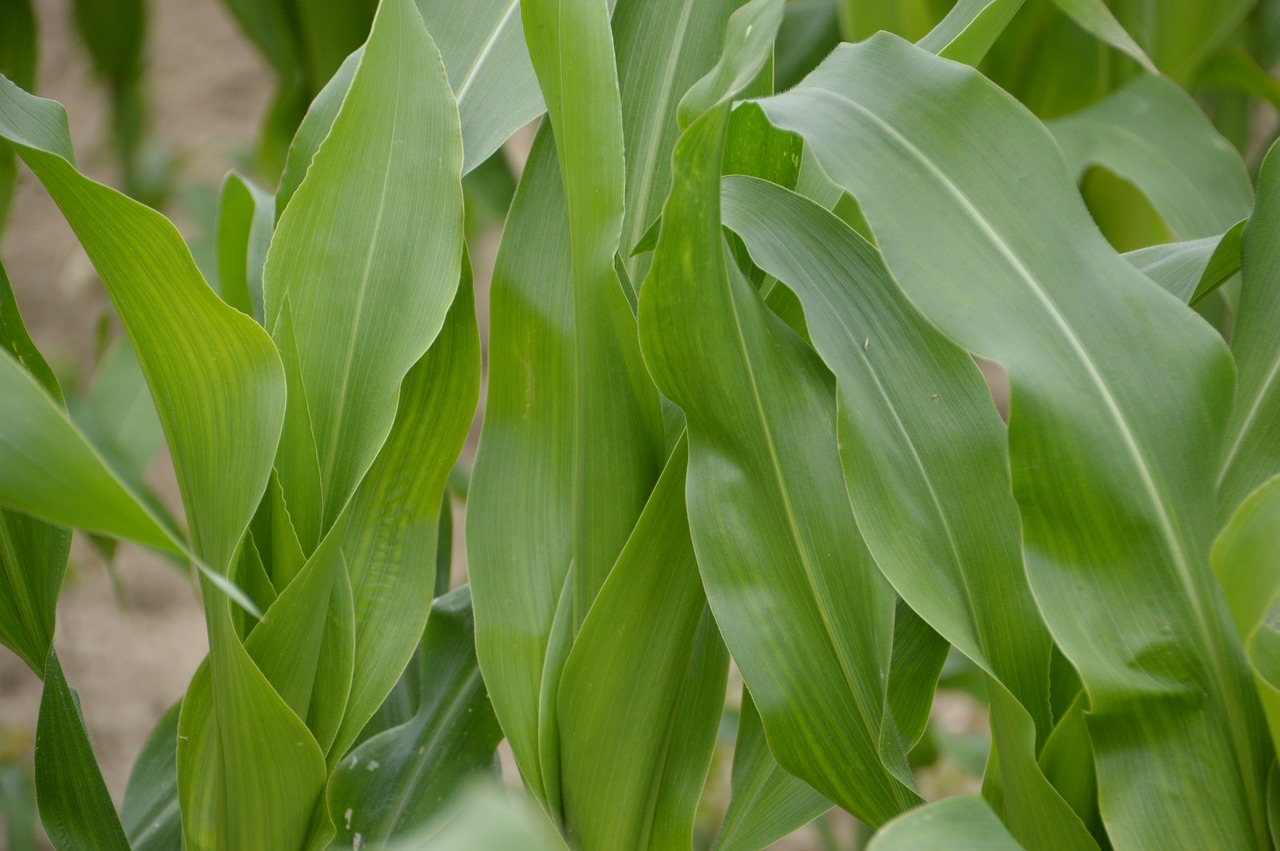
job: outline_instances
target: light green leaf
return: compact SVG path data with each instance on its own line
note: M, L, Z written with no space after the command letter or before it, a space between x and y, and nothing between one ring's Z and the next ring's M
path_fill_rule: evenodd
M1052 644L1028 585L1021 550L1018 509L1010 492L1005 430L981 375L971 357L928 324L907 301L874 248L833 215L807 199L776 186L747 178L727 178L724 183L724 223L742 236L756 264L792 287L803 302L815 348L837 377L841 460L852 508L876 564L916 613L989 674L996 752L1009 806L998 809L1024 843L1033 848L1094 847L1086 831L1037 768L1037 745L1050 733L1049 666ZM905 736L905 717L895 706L895 717ZM903 528L920 530L904 537Z
M918 42L921 47L942 57L976 66L1003 32L1016 13L1022 8L1024 0L958 0L951 10L929 33Z
M991 809L980 797L955 797L915 809L886 825L867 847L867 851L931 851L936 848L951 851L1018 851L1022 848L1007 831Z
M438 815L458 786L469 776L485 771L492 763L501 732L489 703L476 659L469 589L464 586L440 598L431 607L418 662L423 689L417 710L407 722L368 739L343 760L331 780L328 793L328 809L339 830L335 848L383 848L385 842L409 834Z
M1231 363L1217 334L1118 257L1092 225L1050 135L1028 114L973 70L943 61L889 36L839 49L800 88L762 103L773 122L806 136L831 178L858 199L895 277L924 315L965 348L1005 364L1013 389L1010 441L1013 489L1020 508L1030 584L1052 635L1079 671L1090 699L1089 729L1098 763L1100 797L1108 832L1117 845L1228 844L1243 848L1266 844L1263 786L1271 754L1240 648L1206 561L1214 524L1213 478L1232 384ZM1095 611L1124 611L1119 622L1097 618ZM1155 739L1161 748L1135 750L1135 743Z
M1242 236L1246 222L1242 220L1221 235L1180 242L1166 243L1136 250L1123 255L1125 259L1164 289L1194 307L1240 271Z
M262 282L266 253L272 237L275 220L275 198L238 172L232 171L225 177L219 197L216 230L218 281L220 295L228 304L253 317L261 324L263 320L263 301Z
M314 437L314 449L304 440L282 441L276 469L303 550L310 553L340 514L392 427L400 382L436 336L458 285L462 246L461 142L456 107L438 54L411 0L388 0L380 7L368 42L334 123L280 219L267 258L264 279L266 322L284 352L290 380L286 430L291 437L307 430L294 422L305 418ZM314 488L310 465L318 464L321 504L303 500Z
M733 88L720 82L752 78L743 70L764 64L748 27L737 26L763 9L779 20L780 3L754 0L731 18L722 64L688 95L712 108L687 127L675 149L672 190L663 212L663 226L640 301L641 339L648 368L664 394L683 408L689 423L690 457L688 493L690 526L704 586L726 641L760 710L772 749L780 764L867 822L880 823L917 802L901 743L887 708L887 679L893 627L893 596L857 535L836 453L834 385L828 372L799 337L774 317L722 249L719 180Z
M1243 642L1255 683L1265 711L1273 743L1280 743L1280 630L1268 619L1280 599L1280 478L1273 478L1248 497L1239 508L1214 544L1212 560L1215 573L1225 591L1232 618Z
M1220 135L1192 99L1167 78L1142 75L1089 109L1052 122L1048 125L1078 180L1091 166L1101 166L1137 186L1179 239L1197 239L1220 234L1250 214L1254 196L1245 166L1233 146Z
M122 811L122 822L133 851L170 851L181 846L182 833L177 784L177 760L178 728L181 705L181 700L164 714L150 733L135 761L126 788Z
M684 496L687 444L679 443L579 633L565 665L559 695L561 766L566 831L586 848L672 849L691 848L694 814L709 767L724 700L728 656L706 603L689 535Z
M755 851L768 846L826 812L832 807L831 802L803 781L785 772L777 763L769 749L760 717L748 690L744 687L732 771L732 797L713 847L717 851Z
M1082 28L1110 46L1127 54L1151 74L1159 74L1156 66L1142 48L1116 18L1104 0L1053 0L1056 6Z
M1218 481L1220 490L1219 519L1224 520L1250 492L1280 470L1280 243L1280 147L1274 147L1265 159L1260 175L1256 210L1244 228L1241 246L1242 287L1232 344L1238 375L1238 393L1228 430Z
M44 667L44 689L41 701L35 742L35 786L41 821L50 840L58 851L129 851L129 845L92 752L76 693L68 687L55 652L51 649Z
M468 791L447 818L441 817L440 823L426 828L417 836L395 843L388 851L564 851L568 847L559 837L544 815L524 797L496 786L475 786Z
M546 109L524 39L519 0L483 0L467 3L440 2L436 0L418 0L418 7L429 31L441 48L449 80L458 102L464 146L463 173L469 173L488 158L518 128L539 116Z

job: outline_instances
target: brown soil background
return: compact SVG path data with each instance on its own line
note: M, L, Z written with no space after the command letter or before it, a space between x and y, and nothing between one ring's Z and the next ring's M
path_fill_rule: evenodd
M59 605L55 644L70 684L79 692L90 736L112 796L120 805L131 765L152 725L181 695L207 649L203 619L193 583L170 564L136 547L121 544L115 562L115 577L84 540L77 540ZM215 192L227 169L247 161L274 87L272 74L216 0L151 0L147 54L152 133L176 158L174 199L196 192ZM0 250L29 331L61 377L85 375L92 362L97 324L111 312L108 300L89 262L54 204L31 174L22 169ZM35 0L40 29L40 63L36 92L65 104L82 169L97 180L119 186L118 167L108 143L108 105L104 90L92 77L86 55L72 29L70 0ZM0 646L0 757L30 761L41 683L10 651ZM487 333L487 283L497 237L492 234L473 250L482 333ZM174 200L165 210L189 240L200 239L202 223L193 220L188 206ZM162 457L149 473L154 487L172 503L178 504L171 471ZM723 802L727 795L728 758L721 758L709 797ZM815 832L805 831L774 847L800 850L820 847ZM977 712L963 711L948 724L959 734L982 726ZM852 820L837 817L830 822L843 847L851 847ZM459 581L466 569L460 534L455 535L454 577ZM966 783L955 778L938 778L949 792ZM474 452L476 428L465 452ZM461 514L455 510L455 530L461 530ZM511 159L521 160L518 143Z

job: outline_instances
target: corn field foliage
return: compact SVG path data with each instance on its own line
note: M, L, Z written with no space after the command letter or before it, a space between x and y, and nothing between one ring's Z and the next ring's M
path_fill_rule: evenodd
M8 277L0 275L0 637L44 682L33 760L38 819L57 851L308 851L312 849L761 849L837 807L853 816L873 851L1276 849L1280 830L1280 153L1265 157L1280 99L1280 2L1241 0L417 0L224 3L278 77L253 169L228 175L217 211L216 274L204 275L175 227L150 206L139 164L142 4L76 3L95 68L112 82L127 196L80 173L61 105L34 95L35 19L26 0L0 2L0 197L25 168L45 187L93 263L126 332L91 399L67 396L22 324ZM52 637L72 530L153 548L198 576L210 653L139 754L120 813L113 805ZM476 198L506 180L496 217L505 220L489 293L484 369L469 246ZM966 744L939 727L934 697L966 694L990 728ZM165 509L140 476L162 439L173 459L182 511ZM500 149L531 120L538 128L516 186ZM967 794L942 794L921 780L943 764L970 766ZM467 584L448 590L452 536L466 535ZM488 374L475 466L458 460L480 396ZM465 500L465 529L452 527L451 500ZM505 792L495 752L509 746Z

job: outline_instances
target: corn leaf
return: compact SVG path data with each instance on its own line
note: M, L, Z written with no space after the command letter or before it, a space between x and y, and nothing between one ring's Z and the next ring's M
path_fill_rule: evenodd
M742 235L755 263L793 288L804 305L814 345L837 378L841 459L853 512L877 565L913 609L990 676L993 736L1008 807L997 807L1027 847L1096 847L1086 830L1038 770L1035 754L1052 727L1049 694L1051 639L1041 619L1027 581L1021 552L1018 511L1010 489L1004 429L973 359L922 319L897 287L876 250L832 214L803 197L762 181L736 177L724 181L724 224ZM895 708L895 718L906 735L905 713ZM903 537L902 528L929 530ZM930 687L907 692L933 694Z
M1239 378L1236 403L1231 418L1219 477L1220 499L1220 519L1225 520L1249 492L1280 471L1280 333L1280 246L1276 245L1280 230L1280 150L1275 146L1265 159L1259 178L1258 201L1254 214L1244 228L1241 245L1242 286L1232 346Z
M1213 564L1215 573L1226 592L1232 618L1244 644L1258 692L1264 708L1273 743L1280 743L1280 632L1269 618L1280 599L1280 478L1273 478L1246 499L1218 538L1213 549Z
M826 812L832 807L831 802L803 781L785 772L777 763L769 749L760 717L748 690L744 688L739 718L732 773L732 795L713 847L717 851L754 851L768 846Z
M438 53L410 0L388 0L379 10L368 42L332 127L280 219L267 256L264 284L266 322L284 353L290 383L286 433L275 467L303 550L310 554L342 511L392 427L400 382L437 335L458 284L462 245L461 144L456 108Z
M1159 70L1183 86L1191 83L1206 60L1231 38L1245 17L1256 4L1256 0L1218 0L1214 2L1184 2L1180 0L1111 0L1110 5L1118 22L1138 39Z
M126 851L130 848L94 757L87 735L77 695L67 684L55 652L51 649L44 668L44 686L36 732L35 781L37 802L43 827L57 851Z
M689 534L683 490L688 459L687 444L679 443L571 649L560 683L558 710L561 727L561 766L566 830L586 848L691 849L694 814L709 767L724 699L729 658L706 604Z
M181 847L182 833L177 787L177 759L178 727L181 705L180 700L162 716L146 739L130 773L121 814L123 826L133 851L164 851Z
M1021 847L1002 825L990 808L982 799L974 797L954 797L913 810L885 826L867 846L867 851L919 851L944 848L948 851L1021 851Z
M722 62L691 90L681 105L681 115L702 115L687 126L675 150L673 183L650 273L640 293L641 338L648 367L664 393L684 409L689 425L690 457L688 493L690 526L704 586L727 643L758 705L778 763L863 819L875 825L918 802L899 736L888 711L886 687L893 628L893 592L877 571L853 523L836 452L834 387L829 373L798 336L769 313L756 292L716 246L720 243L720 165L729 123L728 99L763 66L781 15L781 4L754 0L731 18Z
M1199 239L1222 233L1250 214L1253 203L1252 187L1244 165L1234 147L1222 137L1191 98L1166 77L1142 75L1089 109L1052 122L1048 125L1078 179L1092 166L1102 166L1138 187L1178 239Z
M263 300L262 285L263 269L275 222L275 198L238 172L231 171L224 180L218 202L216 233L218 288L223 300L243 313L251 316L261 324L263 320Z
M942 20L917 42L923 48L942 57L976 66L982 59L1023 5L1024 0L959 0Z
M329 785L328 804L331 817L339 827L335 848L383 847L389 840L411 833L439 815L454 791L468 776L485 771L492 763L501 732L488 700L476 660L469 588L463 587L440 598L430 608L419 661L423 689L416 711L408 721L368 739L342 761Z
M1158 70L1152 60L1118 20L1104 0L1054 0L1054 4L1066 15L1084 30L1092 34L1101 41L1122 52L1127 54L1151 74L1157 74Z
M1217 334L1116 256L1093 228L1048 133L981 76L887 36L840 49L796 91L762 102L774 123L805 135L830 177L857 197L895 277L922 313L962 346L1006 365L1013 388L1010 440L1013 488L1021 510L1029 579L1049 630L1080 673L1090 699L1089 730L1098 764L1100 798L1109 834L1118 846L1205 843L1261 848L1267 842L1263 791L1271 756L1237 637L1225 621L1225 605L1206 563L1215 510L1212 480L1232 382L1230 362ZM1176 799L1144 793L1156 785L1196 790ZM1100 621L1088 612L1118 608L1126 612L1122 623ZM1154 738L1163 744L1136 757L1133 743Z
M1242 220L1221 235L1192 240L1156 245L1126 253L1123 257L1164 289L1192 306L1196 305L1239 272L1241 263L1241 241L1246 222Z

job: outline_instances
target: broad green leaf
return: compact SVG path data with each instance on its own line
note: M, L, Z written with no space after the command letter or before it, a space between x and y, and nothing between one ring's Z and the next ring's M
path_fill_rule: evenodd
M538 809L522 796L496 786L476 786L467 792L451 813L438 824L426 828L418 835L393 844L388 851L564 851L568 847Z
M380 7L368 42L340 110L296 192L281 215L267 257L263 283L267 326L285 353L290 388L286 430L291 435L306 433L295 421L306 419L315 443L283 441L275 467L303 550L311 553L344 508L392 426L400 381L436 337L458 285L462 246L461 143L456 109L438 54L411 0L388 0ZM318 465L321 501L311 499L313 465Z
M0 136L8 140L53 196L96 267L123 322L147 380L170 447L195 552L214 572L225 572L265 486L280 429L284 389L278 358L268 338L252 320L221 302L203 280L177 230L158 213L76 172L64 110L56 103L27 95L6 80L0 80Z
M343 760L331 780L327 798L330 815L339 828L335 848L384 848L384 843L414 831L438 815L460 783L469 776L485 771L492 763L501 732L489 703L476 659L469 589L464 586L436 601L427 620L421 651L422 694L416 712L407 722L368 739Z
M148 736L131 770L122 807L123 826L133 851L168 851L181 847L182 833L177 786L177 757L178 729L181 706L180 700L164 714Z
M1273 478L1248 497L1238 509L1215 543L1212 556L1215 574L1225 590L1232 618L1243 641L1258 693L1261 698L1273 742L1280 742L1280 631L1269 617L1280 599L1280 478Z
M216 226L218 289L225 302L263 323L263 300L262 285L263 269L275 222L275 198L238 172L231 171L224 180L219 197Z
M55 652L51 649L44 667L44 686L36 732L35 755L35 787L41 822L50 840L58 851L129 851L130 847L103 780L88 739L77 695L67 684Z
M485 161L518 128L539 116L546 109L524 39L519 0L483 0L467 3L441 2L437 0L418 0L418 7L429 31L441 48L449 81L457 98L464 144L464 173L468 173Z
M775 124L805 136L830 176L858 199L897 282L922 313L961 346L1005 365L1013 388L1010 440L1013 490L1020 506L1029 580L1050 632L1079 671L1090 699L1089 730L1098 763L1100 797L1108 832L1117 845L1223 844L1244 848L1265 844L1263 785L1271 757L1238 639L1225 621L1225 605L1206 562L1214 525L1213 479L1232 383L1230 360L1217 334L1119 258L1092 225L1049 133L1003 93L970 69L945 62L890 36L839 49L800 88L761 103ZM1123 611L1121 620L1098 619L1098 611ZM1162 747L1135 749L1136 743L1153 740ZM1173 805L1170 789L1187 789Z
M717 851L755 851L768 846L826 812L832 807L832 803L803 781L785 772L777 763L769 749L760 717L748 690L744 687L732 771L732 795L713 847Z
M942 57L976 66L1003 32L1014 15L1022 8L1024 0L959 0L947 15L918 42L921 47Z
M773 316L721 247L720 166L729 123L729 103L739 79L749 81L763 64L782 9L779 2L753 0L731 18L722 63L690 91L680 110L685 116L704 104L710 108L688 126L675 149L672 190L663 211L663 226L640 301L641 339L647 365L664 394L682 407L688 420L690 451L688 492L690 528L704 586L726 641L760 710L772 749L780 764L867 822L880 823L918 802L901 742L887 707L887 680L892 638L894 597L859 537L844 491L836 448L834 387L830 374L800 338ZM757 23L766 31L759 42L751 38Z
M691 849L694 815L711 760L724 699L729 658L706 604L689 534L684 495L687 444L677 446L634 529L582 627L567 660L560 685L558 711L561 733L561 771L566 829L584 848Z
M493 704L523 777L534 796L545 801L537 742L539 696L551 625L572 556L573 507L574 349L567 221L550 127L545 124L537 134L511 209L494 268L491 293L489 377L484 426L469 493L466 528L468 567L475 607L477 652Z
M546 101L557 152L568 223L573 307L576 399L572 550L574 586L571 598L573 631L575 636L638 516L661 468L661 417L658 400L641 363L634 323L614 267L624 216L624 168L622 112L609 11L604 0L524 0L522 15L529 52Z
M328 135L350 89L355 73L361 62L364 50L363 45L348 56L311 102L289 145L287 157L277 190L274 216L277 223L306 175L319 148Z
M1003 815L1028 847L1089 848L1095 844L1038 770L1035 754L1051 728L1049 666L1052 643L1028 586L1021 549L1018 509L1010 492L1005 430L973 359L930 326L907 301L874 248L832 214L799 195L756 179L725 179L723 222L742 236L756 264L792 287L803 303L816 350L836 376L841 460L853 511L876 564L915 612L991 676L993 733L1008 804ZM895 707L895 719L906 736L905 714ZM920 530L904 537L903 528Z
M55 609L65 570L70 544L70 532L19 512L0 511L0 640L41 676L51 646L55 625ZM4 267L0 264L0 351L12 356L47 394L47 400L56 406L62 403L62 394L56 378L30 338L23 323ZM31 448L17 443L18 453L27 454ZM17 411L8 411L5 418L17 418L23 415ZM30 397L37 396L24 381L22 386Z
M1236 150L1216 130L1194 101L1166 77L1142 75L1091 108L1048 124L1071 169L1081 178L1090 167L1101 166L1138 187L1179 239L1198 239L1220 234L1251 213L1253 194L1248 174Z
M1192 240L1154 245L1124 254L1124 258L1162 288L1193 307L1240 271L1242 236L1246 222L1242 220L1221 235Z
M1242 286L1232 344L1239 380L1235 407L1230 420L1218 481L1220 491L1219 519L1225 521L1247 494L1280 470L1280 332L1280 244L1280 148L1274 147L1265 159L1260 175L1256 210L1244 228L1241 245Z
M937 802L911 811L886 825L867 846L867 851L925 851L929 849L946 849L950 851L1018 851L1022 848L1007 831L991 809L980 797L956 797Z

